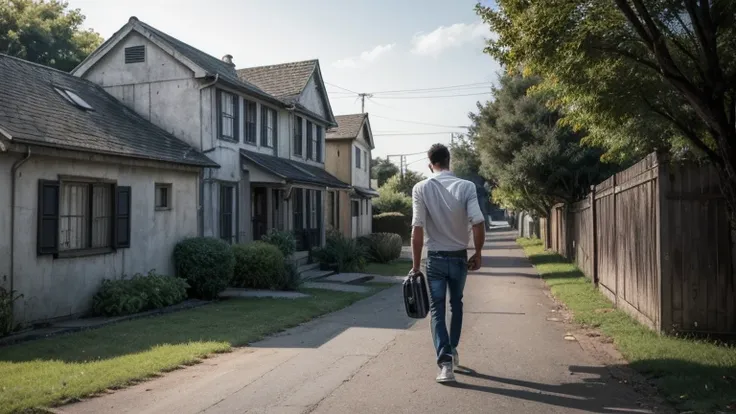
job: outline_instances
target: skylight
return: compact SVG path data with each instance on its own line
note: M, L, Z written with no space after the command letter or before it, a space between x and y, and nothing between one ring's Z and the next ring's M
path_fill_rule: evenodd
M78 95L74 92L68 90L55 87L54 89L63 97L68 101L74 105L82 109L91 111L95 109Z

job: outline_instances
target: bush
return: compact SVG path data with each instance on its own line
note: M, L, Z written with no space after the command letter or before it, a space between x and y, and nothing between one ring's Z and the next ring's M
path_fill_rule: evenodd
M285 272L282 285L278 290L284 290L291 291L296 290L301 286L302 282L301 278L298 272L298 268L295 262L291 262L287 261L285 264Z
M107 279L103 281L100 288L93 298L92 309L96 315L113 316L132 314L148 310L161 308L179 303L187 297L187 290L189 286L183 278L158 275L152 269L146 277L138 273L129 279L111 280Z
M325 246L321 248L315 248L312 252L313 258L325 267L333 269L338 272L360 272L365 268L366 262L366 252L364 247L356 240L346 237L337 231L333 231L328 235Z
M178 277L184 278L190 286L189 294L193 297L208 299L216 298L229 284L233 277L235 259L230 245L222 240L214 238L201 237L184 240L177 244L174 250L174 260Z
M409 241L411 236L411 216L406 216L400 213L384 213L373 216L372 227L373 231L377 233L393 233L397 234L405 241Z
M403 243L400 235L393 233L375 233L359 238L359 241L366 249L369 260L379 263L387 263L400 257Z
M406 216L412 216L412 204L411 199L408 195L385 189L383 189L379 191L379 196L372 201L374 213L376 214L391 213L400 213Z
M285 258L288 258L293 255L296 250L296 240L292 232L286 231L282 231L274 229L270 229L266 235L262 236L262 241L275 246L279 249Z
M278 247L261 241L257 241L252 243L235 245L232 248L235 258L235 273L233 281L233 286L237 287L259 289L283 289L286 272L285 265L285 259Z
M0 285L0 337L8 334L13 331L13 310L14 302L24 296L22 295L17 295L15 291L9 291Z

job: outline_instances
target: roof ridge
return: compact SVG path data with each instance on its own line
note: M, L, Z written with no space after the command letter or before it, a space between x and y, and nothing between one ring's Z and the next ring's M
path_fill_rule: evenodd
M180 43L185 46L189 47L202 54L210 58L223 63L221 59L194 46L161 30L156 28L151 25L140 20L136 19L135 23L141 24L143 27L154 32L157 36L162 37L167 37ZM163 39L168 42L168 39Z
M303 63L318 63L319 59L314 58L316 59L312 59L296 61L284 62L275 64L246 67L235 70L240 71L254 69L259 69L276 67L289 65Z

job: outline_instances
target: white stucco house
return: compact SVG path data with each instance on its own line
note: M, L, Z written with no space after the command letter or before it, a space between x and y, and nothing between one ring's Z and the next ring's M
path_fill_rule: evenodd
M191 146L143 118L92 82L43 66L0 54L0 286L24 296L14 304L13 313L15 323L26 324L79 315L89 310L91 298L104 278L113 279L154 269L161 274L173 274L172 252L176 242L197 235L199 183L203 170L217 168L217 164Z
M199 150L222 167L204 170L201 192L202 216L200 233L205 236L219 237L232 243L256 240L272 228L294 231L301 251L323 243L325 237L324 210L327 192L351 187L324 170L325 130L336 125L317 60L237 70L231 55L219 59L180 41L133 17L128 22L73 71L74 75L96 83L143 117Z

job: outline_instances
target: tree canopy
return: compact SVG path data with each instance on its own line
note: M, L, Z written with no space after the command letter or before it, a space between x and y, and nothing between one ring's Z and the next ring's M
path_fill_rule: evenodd
M403 178L399 175L395 175L388 179L384 185L385 186L379 187L386 191L404 194L405 195L411 197L413 188L416 184L424 179L423 175L417 172L408 169L404 174Z
M549 107L547 98L542 94L526 94L530 89L542 81L538 76L524 77L517 73L501 75L498 86L493 91L494 100L478 107L478 113L471 114L472 127L471 131L481 159L481 174L496 185L493 191L494 201L506 208L528 211L538 216L546 216L552 205L558 202L574 202L585 196L591 186L608 177L616 167L600 161L602 150L580 144L585 133L557 123L561 117L560 112Z
M545 81L535 88L551 96L550 103L565 110L563 122L577 130L587 129L586 141L604 146L610 159L624 160L638 157L654 150L667 151L679 155L705 156L721 169L724 192L732 208L736 206L736 3L732 0L551 0L547 1L497 0L498 6L476 5L476 10L498 36L490 40L485 50L509 69L523 68L526 72L541 75Z
M81 26L85 18L79 9L68 10L68 3L55 0L2 0L0 4L0 52L65 71L70 71L74 68L102 43L102 37L91 30L83 30Z
M388 179L400 173L398 166L394 164L387 158L383 159L379 157L377 157L371 160L371 178L378 180L378 188L384 185Z
M473 142L469 137L463 136L457 136L449 146L451 154L451 168L455 175L461 178L477 182L480 175L481 160Z

